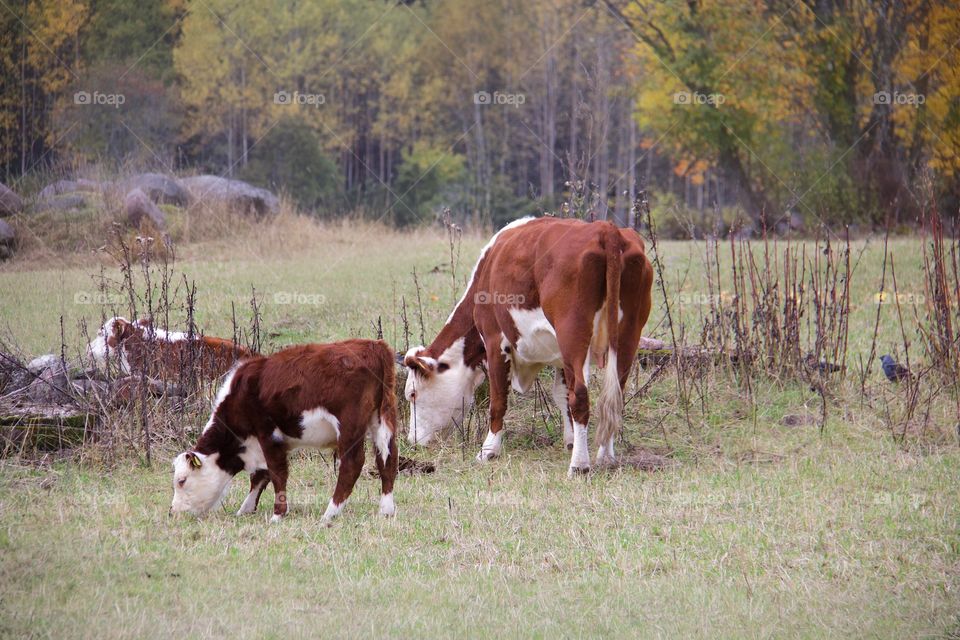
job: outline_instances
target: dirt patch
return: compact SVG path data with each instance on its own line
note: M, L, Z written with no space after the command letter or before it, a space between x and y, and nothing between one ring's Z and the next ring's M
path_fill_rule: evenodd
M671 467L676 463L672 459L651 450L639 448L631 451L621 457L617 466L621 468L632 468L649 472L660 471Z
M790 427L809 426L817 424L817 419L815 416L808 414L788 414L783 417L779 423L783 426Z
M436 467L434 463L415 460L400 455L398 464L400 473L405 473L410 475L423 474L431 474L436 471ZM376 478L380 477L377 468L369 468L369 475Z

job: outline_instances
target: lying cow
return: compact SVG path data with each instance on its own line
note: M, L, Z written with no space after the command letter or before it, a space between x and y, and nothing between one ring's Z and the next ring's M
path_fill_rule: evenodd
M335 344L294 346L267 357L256 357L242 362L230 373L220 389L210 419L194 448L175 457L172 512L206 513L223 501L233 476L243 471L250 473L250 491L237 514L254 513L267 482L272 482L276 494L272 521L279 521L287 512L286 488L289 450L300 447L334 448L340 461L336 487L323 518L326 523L339 514L351 492L364 464L365 435L371 433L382 486L380 513L389 516L396 512L392 493L398 465L398 452L395 437L396 414L394 352L381 341L352 340Z
M436 338L429 346L411 348L403 360L409 369L404 396L412 404L408 439L413 444L425 444L453 422L462 420L464 411L473 404L475 390L484 378L484 363L490 382L490 428L477 459L486 461L500 454L509 384L522 393L530 389L544 365L558 368L552 395L563 414L565 443L572 451L570 474L590 470L587 431L589 412L588 384L591 360L606 367L598 405L597 464L614 462L614 439L620 430L623 391L643 329L651 310L652 266L646 256L643 241L634 230L616 228L612 223L549 218L525 218L510 224L495 235L481 252L467 289Z
M153 327L151 321L144 319L131 322L122 317L114 317L105 322L87 348L88 357L104 367L112 360L117 363L121 372L128 375L134 373L165 380L174 380L185 368L196 367L204 379L215 379L227 372L239 359L257 354L227 339L167 331Z

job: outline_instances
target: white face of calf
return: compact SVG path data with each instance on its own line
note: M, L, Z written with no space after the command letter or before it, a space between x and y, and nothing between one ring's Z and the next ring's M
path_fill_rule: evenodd
M408 442L414 445L425 445L455 422L462 422L465 412L473 405L475 391L484 378L482 368L470 369L463 361L463 339L459 339L437 359L421 355L422 347L411 348L406 354L404 363L409 369L405 387L405 396L411 405Z
M219 467L216 462L217 454L206 455L191 451L180 454L173 460L173 485L174 493L171 509L173 513L187 512L198 516L206 513L218 506L224 499L229 488L232 476Z
M106 321L98 331L96 337L88 344L87 351L88 358L95 362L98 366L106 367L109 358L120 358L123 369L128 370L123 352L120 346L121 342L135 331L134 324L121 317L115 317Z

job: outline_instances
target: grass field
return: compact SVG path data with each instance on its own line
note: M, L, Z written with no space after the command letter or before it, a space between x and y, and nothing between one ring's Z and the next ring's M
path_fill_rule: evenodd
M803 383L769 380L755 386L750 404L731 376L713 375L702 384L709 410L695 412L693 425L681 415L674 377L668 374L626 407L625 444L668 453L673 464L653 474L627 468L568 481L566 452L556 442L558 427L530 398L513 397L504 458L481 467L472 460L476 447L452 440L441 449L402 453L437 462L436 474L400 477L397 488L398 517L389 521L376 516L377 481L364 476L342 518L330 529L318 526L335 478L329 458L299 453L291 473L292 515L279 526L266 524L273 496L268 490L257 516L233 517L247 487L238 477L224 511L202 520L169 518L171 450L157 453L150 468L133 456L105 465L69 459L48 463L16 458L0 461L0 636L109 637L463 636L780 637L960 637L960 469L954 397L936 398L924 431L896 441L889 432L902 393L874 370L861 399L854 374L835 388L822 432L816 425L782 426L784 415L819 413L821 399ZM210 335L230 331L232 310L246 323L252 287L261 301L268 351L290 343L375 335L378 316L388 342L404 348L400 301L405 298L415 344L421 342L418 306L422 306L427 341L445 319L484 240L465 236L455 276L450 273L450 249L442 233L399 234L364 225L319 227L283 220L240 237L184 246L177 267L198 285L197 322ZM60 350L60 315L69 352L80 349L82 318L93 331L105 309L88 303L102 262L107 276L117 277L115 264L93 255L27 260L0 266L0 327L4 341L31 355ZM882 241L855 245L850 344L851 361L870 352L882 258ZM669 292L689 295L674 306L694 342L704 270L699 244L666 242L661 248ZM920 241L897 240L892 245L901 292L919 292ZM879 353L893 352L902 341L893 305L882 306ZM657 290L648 335L667 337L661 293ZM905 319L911 341L916 330L911 311ZM420 303L411 273L416 268Z

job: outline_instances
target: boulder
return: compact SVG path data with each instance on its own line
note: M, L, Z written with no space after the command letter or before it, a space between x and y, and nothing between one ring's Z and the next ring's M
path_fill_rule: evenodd
M81 178L76 180L59 180L44 187L38 194L38 201L49 200L59 195L80 192L96 192L101 190L103 185L95 181Z
M5 217L19 213L23 208L23 201L17 194L5 185L0 182L0 217Z
M34 212L53 211L66 211L84 208L87 206L87 200L82 196L74 193L57 196L38 200L32 209Z
M26 388L34 378L33 374L22 366L17 358L11 354L3 353L0 357L0 394L10 396L14 392Z
M44 370L61 365L60 357L54 354L48 354L36 357L26 365L28 371L36 375L42 373Z
M123 181L121 188L125 193L139 188L154 202L160 204L169 204L181 207L187 206L190 200L190 193L177 180L165 175L154 173L142 173Z
M50 367L42 371L29 385L27 394L31 401L39 403L54 404L66 402L72 397L72 389L66 371L59 362L56 366Z
M150 220L156 228L161 229L165 227L166 223L166 219L164 214L159 208L147 195L143 190L136 188L125 195L123 209L128 221L132 226L139 227L141 223L145 218Z
M211 175L202 175L182 179L182 183L190 193L193 202L202 203L207 202L223 204L232 209L245 213L252 213L258 216L274 213L280 204L278 198L268 190L256 187L242 181L229 179Z
M12 226L4 220L0 220L0 260L4 260L12 257L16 247L16 233Z

